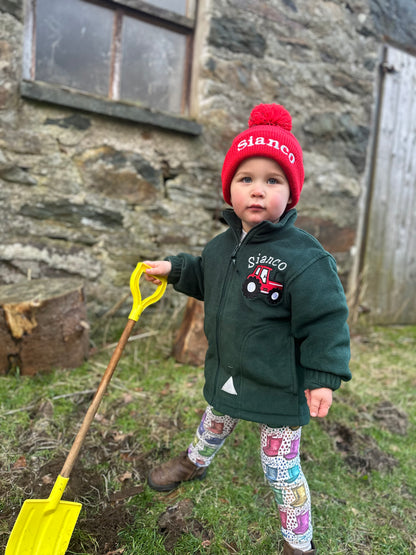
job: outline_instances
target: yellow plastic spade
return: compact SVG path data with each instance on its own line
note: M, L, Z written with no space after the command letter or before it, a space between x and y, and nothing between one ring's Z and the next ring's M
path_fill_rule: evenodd
M61 498L80 450L89 428L98 408L133 328L145 308L156 302L163 296L167 283L166 278L159 278L161 283L152 294L142 300L139 285L140 277L148 266L143 263L139 263L130 278L130 287L133 297L133 306L127 323L104 374L93 400L85 416L82 424L48 499L44 500L26 500L23 505L15 523L7 544L5 555L64 555L72 535L82 504L75 502L62 501Z

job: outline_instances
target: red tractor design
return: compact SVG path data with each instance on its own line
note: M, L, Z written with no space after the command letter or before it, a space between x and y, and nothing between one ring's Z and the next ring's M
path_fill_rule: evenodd
M283 285L277 282L274 282L269 279L271 270L271 268L263 265L258 265L252 273L248 275L242 287L243 293L246 297L251 299L256 297L261 293L268 295L268 299L270 303L275 304L280 300L281 292L283 289Z

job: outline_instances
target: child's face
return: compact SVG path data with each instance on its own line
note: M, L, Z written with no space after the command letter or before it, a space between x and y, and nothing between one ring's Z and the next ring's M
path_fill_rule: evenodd
M232 180L230 190L232 206L235 212L242 222L243 230L247 232L259 223L265 220L277 222L285 211L286 207L291 201L289 184L284 172L278 163L272 159L261 157L252 157L243 161L238 168Z

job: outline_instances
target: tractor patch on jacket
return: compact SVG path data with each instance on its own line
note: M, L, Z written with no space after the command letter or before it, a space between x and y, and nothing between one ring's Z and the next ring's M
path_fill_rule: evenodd
M270 279L272 268L265 265L257 265L253 272L249 274L243 283L242 288L244 296L250 299L254 299L262 294L267 295L267 301L271 304L277 304L280 300L282 295L283 285Z

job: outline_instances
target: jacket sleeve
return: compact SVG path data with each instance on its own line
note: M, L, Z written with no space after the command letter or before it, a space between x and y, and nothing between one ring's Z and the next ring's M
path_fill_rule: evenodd
M170 256L165 259L170 261L172 265L172 269L167 282L172 284L176 290L187 295L195 298L199 300L204 300L204 277L202 256L193 256L186 253L181 253L175 256Z
M347 381L351 379L351 374L349 369L350 351L350 339L347 321L348 313L348 308L343 288L337 273L335 260L328 254L310 264L292 283L290 289L292 332L299 347L299 362L304 371L304 389L313 389L324 387L334 390L340 387L342 380Z

